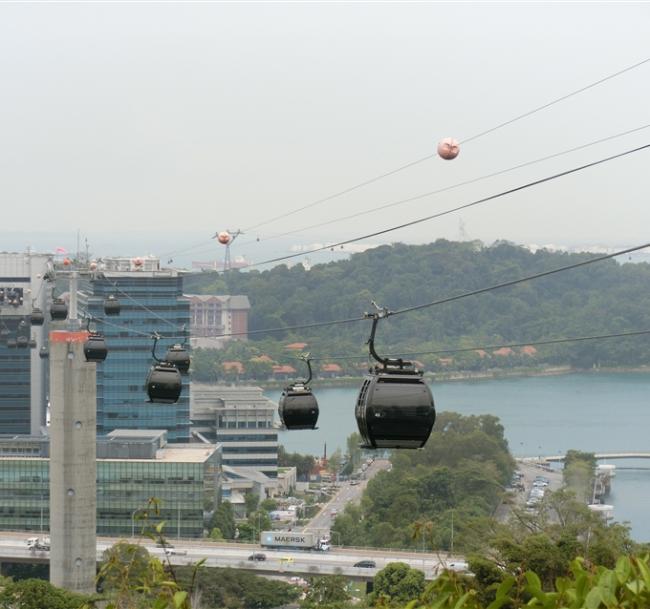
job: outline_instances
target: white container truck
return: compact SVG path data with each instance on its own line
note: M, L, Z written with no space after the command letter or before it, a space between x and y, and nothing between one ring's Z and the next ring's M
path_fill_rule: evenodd
M285 531L280 530L278 531L265 531L260 533L260 544L262 547L292 549L326 551L330 549L328 540L321 538L317 533Z
M27 539L27 545L30 550L50 551L50 537L31 537Z

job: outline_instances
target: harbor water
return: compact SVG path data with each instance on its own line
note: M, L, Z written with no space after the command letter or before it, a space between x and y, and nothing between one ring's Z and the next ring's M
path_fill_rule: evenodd
M611 452L650 451L650 373L585 373L556 376L530 377L436 383L431 386L438 411L454 411L463 414L492 414L500 417L512 453L516 456L539 456L564 453L570 448L593 452ZM313 385L320 407L319 428L314 431L280 432L280 442L289 451L322 455L326 444L328 454L338 448L345 451L347 437L355 430L354 407L357 388L319 388L317 382ZM639 541L650 541L650 463L650 460L616 460L617 472L608 502L615 506L614 519L620 522L630 522L633 537ZM267 392L270 398L277 400L280 392Z

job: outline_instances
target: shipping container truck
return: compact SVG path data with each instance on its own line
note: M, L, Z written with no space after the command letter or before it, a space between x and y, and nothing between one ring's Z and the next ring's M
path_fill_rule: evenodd
M280 530L278 531L265 531L260 533L260 545L264 547L275 548L328 551L330 548L328 540L320 537L317 533L285 531Z

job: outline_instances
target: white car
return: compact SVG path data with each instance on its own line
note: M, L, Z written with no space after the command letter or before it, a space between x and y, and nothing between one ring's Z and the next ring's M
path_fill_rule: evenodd
M469 570L469 566L467 562L463 561L454 561L446 563L446 569L456 572L466 572Z

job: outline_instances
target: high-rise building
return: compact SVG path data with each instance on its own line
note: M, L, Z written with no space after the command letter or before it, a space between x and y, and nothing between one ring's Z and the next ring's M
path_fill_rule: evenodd
M50 255L30 253L2 253L0 255L0 433L38 434L41 426L45 424L46 402L46 390L45 363L39 356L39 349L43 346L47 328L47 315L43 326L30 325L30 314L35 306L45 312L49 288L43 277L51 264Z
M157 346L156 357L163 359L167 348L179 343L184 344L189 336L189 303L182 295L182 278L176 270L160 268L159 259L152 257L138 258L105 258L91 276L80 281L80 314L95 320L96 329L104 334L109 353L105 361L97 365L97 431L101 436L115 429L166 429L170 442L186 442L190 440L189 377L184 375L181 396L176 404L150 403L144 384L152 363L153 334L157 333L162 337ZM121 302L119 316L107 316L104 311L104 301L112 294Z

